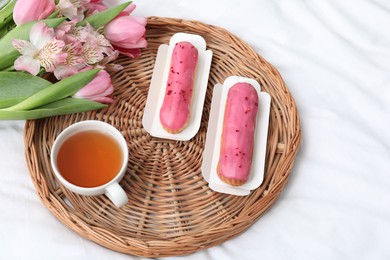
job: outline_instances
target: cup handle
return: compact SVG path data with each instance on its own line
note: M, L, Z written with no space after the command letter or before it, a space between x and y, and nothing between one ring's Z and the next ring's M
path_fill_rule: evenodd
M119 184L118 182L114 182L106 188L106 192L105 193L108 198L114 203L114 205L118 207L118 208L123 206L124 205L128 202L128 198L127 195L123 189Z

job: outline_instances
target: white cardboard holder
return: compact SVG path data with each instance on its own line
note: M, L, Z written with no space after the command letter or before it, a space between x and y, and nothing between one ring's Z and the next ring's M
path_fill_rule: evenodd
M212 56L212 50L206 50L206 41L199 35L183 33L175 33L170 40L169 45L163 44L159 46L149 90L143 115L142 122L144 129L153 136L163 138L182 141L187 141L196 135L200 127L205 96L207 88ZM166 131L161 124L159 114L165 95L166 88L173 49L176 43L183 41L189 42L197 48L198 52L198 62L194 80L194 88L191 106L191 113L189 121L186 127L180 133L172 134Z
M269 118L271 98L269 94L261 91L260 84L255 80L248 78L232 76L226 79L223 84L216 84L214 87L205 145L203 156L202 169L202 175L209 184L210 188L215 191L225 193L242 196L248 195L250 191L260 186L263 181L267 139L269 122ZM252 161L251 172L248 181L244 184L240 186L233 186L221 181L217 174L217 169L220 153L220 145L227 94L230 88L235 84L240 82L245 82L250 84L256 89L259 99L259 107L256 122L253 156Z

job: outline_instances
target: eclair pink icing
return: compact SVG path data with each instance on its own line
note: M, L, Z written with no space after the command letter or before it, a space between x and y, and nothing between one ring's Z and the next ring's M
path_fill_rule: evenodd
M178 133L184 129L190 117L190 109L193 92L195 71L197 66L198 58L198 50L189 42L182 41L176 44L173 50L164 100L160 112L160 121L163 127L170 133Z
M256 125L256 121L258 109L258 96L256 90L251 84L245 83L237 83L229 89L226 102L221 141L220 156L218 166L218 174L222 180L232 185L240 185L246 182L250 174L253 151L254 143L254 134Z

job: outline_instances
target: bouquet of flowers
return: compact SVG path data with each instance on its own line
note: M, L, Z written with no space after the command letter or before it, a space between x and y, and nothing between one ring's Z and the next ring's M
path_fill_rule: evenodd
M9 0L5 2L0 0L3 4L0 8L0 119L34 119L51 116L99 109L112 102L113 87L109 73L121 69L120 65L115 63L117 56L122 54L132 58L138 58L141 54L141 49L146 47L145 33L146 19L142 17L129 16L136 6L130 2L126 2L119 5L111 6L102 0ZM49 82L46 78L53 78Z

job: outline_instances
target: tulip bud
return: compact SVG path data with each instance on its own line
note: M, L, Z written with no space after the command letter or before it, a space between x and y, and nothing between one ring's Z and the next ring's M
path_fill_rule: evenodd
M147 19L143 17L129 16L130 12L134 10L135 6L133 5L129 5L127 13L126 11L119 15L113 20L105 26L104 31L105 36L110 42L116 50L125 55L131 57L136 57L140 56L140 48L144 48L147 47L147 42L145 38L145 27L147 23Z
M112 86L110 75L104 70L100 70L93 80L89 82L86 86L81 89L72 97L76 98L80 98L87 99L98 102L103 103L112 103L113 99L109 97L113 92L113 84Z
M16 24L19 25L32 21L41 20L47 18L51 14L52 14L55 9L55 4L54 0L17 0L15 5L13 14L13 18Z

